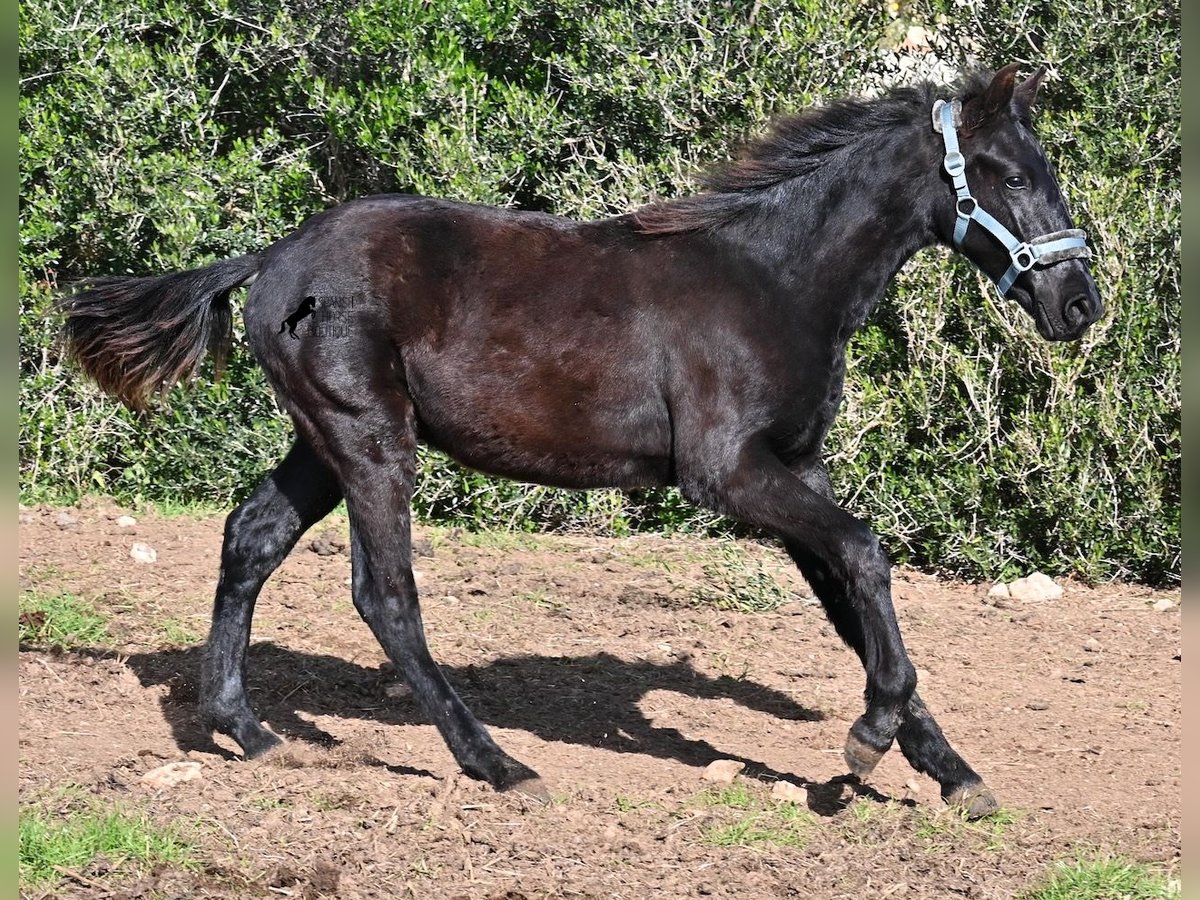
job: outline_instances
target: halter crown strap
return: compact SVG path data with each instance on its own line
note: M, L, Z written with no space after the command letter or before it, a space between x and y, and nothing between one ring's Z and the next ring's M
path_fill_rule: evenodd
M981 208L968 187L965 171L965 159L960 151L956 127L961 118L961 106L958 100L949 101L937 100L932 111L934 129L942 134L945 151L943 166L950 176L957 195L955 228L953 236L954 247L960 249L972 221L977 222L1006 248L1012 261L1008 269L999 279L994 279L1002 296L1006 294L1020 274L1035 266L1044 267L1069 258L1091 258L1084 231L1077 229L1068 229L1043 235L1026 242L1021 241L1005 226Z

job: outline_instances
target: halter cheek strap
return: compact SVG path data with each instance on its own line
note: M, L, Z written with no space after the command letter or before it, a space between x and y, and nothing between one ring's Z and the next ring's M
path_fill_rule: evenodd
M971 222L976 222L1003 244L1009 254L1011 265L999 279L994 279L1002 296L1006 294L1020 274L1035 266L1044 267L1066 259L1091 257L1084 230L1068 229L1046 234L1026 242L1018 240L1010 230L981 208L968 187L965 172L965 159L959 149L956 126L961 116L961 103L957 100L948 101L938 100L932 108L933 128L942 134L945 150L943 165L950 176L957 194L956 219L953 242L957 250L961 248Z

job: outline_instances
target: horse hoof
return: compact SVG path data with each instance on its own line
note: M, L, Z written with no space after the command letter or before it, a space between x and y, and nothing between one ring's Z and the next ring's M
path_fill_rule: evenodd
M256 719L248 715L238 716L213 712L214 713L202 713L201 723L209 735L216 733L229 737L236 742L242 751L244 759L248 760L260 757L284 744L282 740Z
M953 790L943 797L948 805L960 809L968 820L980 819L995 813L1000 809L1000 805L990 790L981 781L977 783L961 786Z
M261 729L259 733L247 738L244 742L239 741L243 750L244 758L248 760L260 757L282 746L283 742L280 738L267 730Z
M868 777L874 769L886 751L873 748L860 739L852 732L848 735L844 751L844 758L852 774L861 779Z
M545 782L538 775L508 785L501 790L506 793L517 793L541 805L549 805L551 801L551 794Z

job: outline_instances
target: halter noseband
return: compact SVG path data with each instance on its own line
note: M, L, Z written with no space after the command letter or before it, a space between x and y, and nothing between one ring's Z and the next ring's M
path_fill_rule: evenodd
M942 134L945 150L943 166L951 177L957 193L956 212L957 216L953 238L955 248L960 250L971 221L975 221L1006 247L1012 263L1002 277L994 280L1001 295L1005 296L1019 275L1035 266L1047 266L1068 258L1091 258L1091 253L1087 246L1085 232L1079 229L1067 229L1043 235L1026 242L1020 241L1001 223L981 208L978 202L970 193L965 174L965 160L959 149L956 122L961 116L961 101L937 100L932 109L933 128Z

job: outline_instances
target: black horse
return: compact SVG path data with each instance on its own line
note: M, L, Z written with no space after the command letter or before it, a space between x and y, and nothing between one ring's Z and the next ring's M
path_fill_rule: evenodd
M419 439L484 472L570 488L677 486L688 499L778 536L866 670L865 712L850 728L844 755L852 773L865 778L895 739L912 766L939 781L944 799L977 817L997 809L990 791L946 739L919 695L891 602L889 561L869 527L834 503L821 446L840 405L847 345L907 258L930 244L954 244L1030 314L1046 340L1077 340L1102 311L1081 233L1073 230L1052 171L1031 129L1030 112L1045 70L1018 84L1015 64L943 94L930 85L895 89L878 99L839 101L783 121L693 195L591 223L405 195L367 197L324 212L263 252L159 277L95 280L65 302L68 350L103 388L134 407L194 371L209 350L222 362L231 342L229 293L253 282L244 314L248 342L294 422L298 438L283 461L227 520L213 622L205 653L200 700L207 723L255 756L279 743L254 715L243 682L255 597L302 533L345 497L352 529L353 601L466 772L497 787L546 796L536 773L500 749L455 693L427 650L410 562L410 509ZM282 336L307 303L322 311L320 319Z

